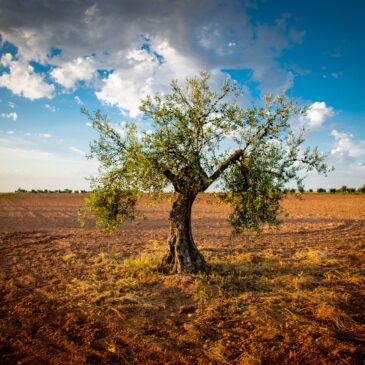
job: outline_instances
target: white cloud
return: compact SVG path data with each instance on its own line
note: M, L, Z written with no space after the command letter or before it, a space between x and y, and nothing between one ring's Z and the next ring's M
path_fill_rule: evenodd
M109 75L107 79L102 80L100 89L96 94L97 98L105 103L118 106L123 111L133 117L135 117L140 114L139 108L140 100L149 94L154 94L156 91L162 93L167 90L170 81L177 78L181 80L198 72L199 68L198 64L180 54L166 42L162 42L154 46L154 50L164 58L165 62L161 63L152 55L145 50L130 50L126 56L127 62L127 68L123 71L116 71Z
M103 85L100 91L95 93L98 99L107 104L118 106L133 117L137 116L139 113L139 104L140 98L142 98L152 91L151 87L143 81L144 82L138 82L138 80L134 80L131 76L122 72L117 72L109 75L108 79L103 82Z
M323 187L327 189L332 187L337 188L343 185L346 185L350 187L359 187L364 184L365 170L365 140L356 139L353 134L346 132L333 129L330 134L333 139L331 152L326 158L326 163L328 167L334 167L334 171L327 174L327 176L319 175L314 171L307 173L308 177L304 180L306 188L311 188L316 189L319 187Z
M329 106L327 106L325 102L313 102L309 107L305 116L294 117L291 121L292 127L293 125L294 130L298 130L304 127L307 131L312 132L320 130L326 120L335 115L333 108Z
M48 139L52 137L52 135L48 133L41 133L37 135L40 137L46 139Z
M184 80L186 76L203 69L212 72L223 69L245 69L251 71L251 80L257 82L259 91L276 93L292 87L294 76L280 60L284 51L301 41L304 33L291 28L288 15L281 16L271 23L259 23L251 19L247 9L252 2L235 0L226 3L223 10L219 0L203 0L197 3L190 0L179 2L163 0L146 4L143 0L113 2L111 4L97 0L91 5L84 2L70 2L67 7L61 7L49 0L45 0L45 6L34 0L29 0L28 16L18 16L25 10L15 2L11 8L0 6L0 32L4 38L18 47L18 56L22 57L26 66L31 59L55 67L50 73L53 80L68 90L74 89L80 81L85 81L96 87L98 99L117 106L134 115L138 113L136 96L165 90L172 78ZM111 73L105 81L97 79L96 69L104 69ZM49 57L50 48L56 46L62 50L61 54ZM138 50L143 43L148 45L143 52Z
M321 126L324 122L327 119L335 115L333 108L332 107L328 107L325 102L313 102L315 103L311 104L308 110L306 117L309 123L308 124L309 128L317 128Z
M83 57L78 57L56 68L51 71L51 75L54 80L59 84L68 89L73 89L79 81L90 81L93 77L97 67L93 58L89 57L81 58Z
M53 106L49 105L51 104L46 104L43 106L47 109L48 109L53 112L56 112L57 108Z
M16 133L14 131L10 130L6 132L6 133L10 135Z
M74 99L78 105L84 104L83 103L79 96L75 96Z
M3 118L10 119L14 121L16 121L18 118L18 116L16 112L12 112L8 113L1 113L1 117Z
M10 66L12 63L13 57L10 53L6 53L1 56L0 63L3 67L10 67Z
M9 101L8 104L10 108L14 109L15 107L15 103Z
M365 140L357 140L352 134L334 129L330 133L334 140L330 154L326 159L327 165L330 167L334 166L334 171L328 174L328 176L320 176L314 172L308 173L309 177L305 181L307 187L317 188L322 187L328 188L335 187L337 188L343 185L346 185L350 187L358 187L364 185L365 167Z
M361 157L365 155L365 141L358 141L354 140L354 136L350 133L342 132L336 130L332 130L331 135L335 140L334 146L331 151L331 154L340 157L344 157L349 156L347 157L357 158Z
M70 146L69 149L70 150L73 152L74 152L79 155L84 156L86 155L86 153L80 149L76 147L72 146Z
M0 87L5 87L12 91L16 95L22 96L27 98L33 100L45 97L50 99L53 95L54 91L54 86L45 82L43 76L37 73L35 73L33 67L21 58L17 60L13 59L11 55L8 53L1 57L1 62L3 66L9 68L9 73L4 73L0 77Z

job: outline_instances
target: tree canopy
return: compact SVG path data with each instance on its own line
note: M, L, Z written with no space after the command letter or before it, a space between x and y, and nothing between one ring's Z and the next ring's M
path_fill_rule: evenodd
M228 219L237 234L244 229L258 230L262 224L277 224L284 187L290 181L295 181L301 187L303 171L317 170L320 174L328 172L323 156L316 148L304 148L304 130L294 134L290 121L294 116L306 114L306 108L301 108L283 94L275 97L270 94L266 95L258 105L243 107L237 102L242 90L233 82L225 81L219 91L213 91L209 86L209 74L203 73L196 77L188 79L183 86L176 81L171 82L170 94L150 96L141 101L140 109L146 122L152 124L149 130L141 130L135 122L124 123L122 132L118 132L112 125L108 117L99 111L93 113L83 110L99 133L99 138L92 142L90 157L96 157L100 163L99 176L92 180L93 191L87 201L85 212L96 216L98 225L108 231L114 230L125 220L133 220L136 216L136 201L141 193L160 193L171 187L177 195L178 204L174 205L170 217L171 232L183 220L182 216L191 215L191 206L197 194L210 188L221 192L220 197L233 207ZM197 271L190 262L176 264L179 258L170 258L164 263L173 265L173 271ZM190 217L179 229L183 231L189 226L186 240L195 245L191 237ZM174 244L174 256L178 255L176 249L177 241L183 240L181 231ZM185 214L176 214L179 206L185 206ZM170 231L169 247L171 252L171 235Z

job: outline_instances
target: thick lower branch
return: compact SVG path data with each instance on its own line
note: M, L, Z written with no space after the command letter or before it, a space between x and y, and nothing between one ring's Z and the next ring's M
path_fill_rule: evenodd
M205 190L216 180L220 177L220 176L228 167L234 163L241 157L243 157L244 152L242 149L238 149L219 165L217 169L208 179L208 181L204 189Z

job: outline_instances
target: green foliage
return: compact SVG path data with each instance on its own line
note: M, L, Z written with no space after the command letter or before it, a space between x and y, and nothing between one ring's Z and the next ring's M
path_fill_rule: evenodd
M326 189L324 188L318 188L317 191L317 193L326 193Z
M107 232L111 232L117 228L124 220L134 220L136 212L135 208L137 200L136 195L131 191L116 189L110 189L108 190L99 190L93 191L87 199L85 208L79 212L79 221L84 226L87 215L93 215L96 219L96 225Z
M260 227L260 225L264 223L272 225L276 225L280 223L277 217L280 210L280 201L283 195L283 193L279 191L261 191L253 188L245 192L237 194L228 194L225 200L233 206L233 212L228 216L228 220L233 226L235 233L239 233L245 228L258 231Z
M283 95L276 96L266 95L260 104L250 107L241 107L236 100L242 93L241 89L234 83L225 80L219 92L212 91L209 87L209 74L201 73L199 77L188 79L182 87L175 80L171 84L171 92L165 96L157 95L142 100L140 108L146 121L152 125L149 131L138 128L135 123L124 123L122 134L116 130L105 115L98 111L93 113L83 110L99 134L99 138L91 143L91 157L96 157L100 163L100 175L92 180L93 192L88 199L85 214L91 213L97 217L99 226L111 231L125 219L133 219L136 199L141 192L160 193L170 187L179 194L193 196L208 189L214 182L216 188L221 190L223 199L234 207L229 219L237 233L246 228L258 229L262 223L278 224L279 203L284 194L284 186L293 179L301 190L302 184L301 171L317 170L322 173L327 173L324 157L317 149L303 148L304 130L296 135L291 129L290 120L293 115L306 113L306 108L299 108ZM223 149L229 142L230 150Z

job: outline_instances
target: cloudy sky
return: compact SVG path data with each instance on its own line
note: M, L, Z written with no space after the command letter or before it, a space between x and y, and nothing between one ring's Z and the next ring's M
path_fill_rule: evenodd
M305 182L306 188L350 186L359 186L365 183L365 74L363 64L365 56L365 25L363 18L365 3L357 0L261 0L256 1L214 0L123 0L119 1L67 0L0 0L0 191L12 191L18 188L87 188L88 184L84 178L96 173L97 163L85 159L89 142L96 135L80 111L82 104L91 110L100 109L109 114L113 124L132 119L142 123L138 107L140 98L158 91L165 92L171 79L184 79L203 70L211 72L213 88L228 76L242 85L245 91L243 103L256 103L265 92L277 93L284 90L302 105L310 105L308 117L293 121L294 127L304 126L308 129L307 144L319 146L320 150L329 154L328 163L336 169L327 178L310 175Z

